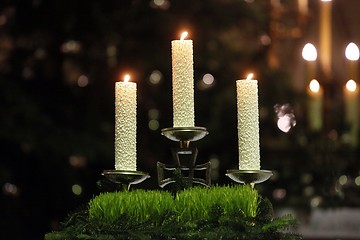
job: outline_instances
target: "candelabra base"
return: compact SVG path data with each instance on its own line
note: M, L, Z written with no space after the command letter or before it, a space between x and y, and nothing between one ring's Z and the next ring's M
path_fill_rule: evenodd
M211 187L210 169L211 171L210 162L205 163L203 164L192 166L193 167L175 166L167 165L160 162L157 163L158 179L158 183L161 188L164 188L166 185L183 181L185 182L181 183L188 187L192 187L193 183L202 185L207 187ZM194 177L194 171L204 171L205 169L205 178L200 178ZM166 178L165 175L165 171L171 171L175 176L170 177ZM184 171L185 171L189 172L188 176L182 176Z
M181 144L179 148L172 149L172 155L176 165L168 165L158 162L157 166L158 174L158 184L162 188L171 183L177 183L181 189L186 188L192 187L193 183L200 184L207 186L211 186L210 172L211 168L209 162L201 165L196 165L196 159L198 152L197 148L191 147L189 146L191 141L196 141L201 139L205 137L209 132L203 127L175 127L171 128L166 128L162 129L161 133L170 140L177 141ZM199 178L195 177L195 171L198 172L205 169L205 178ZM168 178L165 177L165 171L172 171L173 176Z
M249 184L253 186L255 185L253 184L261 183L269 179L273 174L271 171L267 170L241 170L234 169L230 170L227 170L226 176L227 176L234 181L238 183Z
M142 182L146 179L150 177L151 176L147 173L139 171L118 170L104 170L102 174L104 176L110 181L116 184L120 184L122 186L123 190L130 190L131 185L136 184L138 184Z

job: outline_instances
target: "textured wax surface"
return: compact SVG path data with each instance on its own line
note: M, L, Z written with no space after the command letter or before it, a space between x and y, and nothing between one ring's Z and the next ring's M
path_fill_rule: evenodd
M125 83L123 82L116 82L115 93L115 170L125 170L136 171L136 109L137 105L136 100L136 83L130 82Z
M173 110L173 127L194 127L194 100L193 59L193 47L192 40L173 40L172 43L172 72L173 80L172 78Z
M239 158L239 170L260 170L260 157L259 134L259 122L258 99L258 93L257 80L236 80L237 92L237 99L238 121L238 136Z

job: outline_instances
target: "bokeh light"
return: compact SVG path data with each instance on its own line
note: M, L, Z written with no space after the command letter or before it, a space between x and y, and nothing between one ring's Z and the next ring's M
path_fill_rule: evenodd
M346 84L346 89L351 92L355 92L357 88L357 85L355 81L351 79L347 81Z
M9 196L13 196L14 197L19 195L19 190L17 186L15 184L7 182L7 183L4 184L2 189L4 194Z
M317 51L314 45L310 43L306 43L308 44L305 44L304 49L303 47L302 54L303 58L307 61L315 61L317 58Z
M87 76L83 75L81 75L78 79L77 83L79 87L86 87L88 85L89 81Z
M76 184L72 185L72 191L74 195L78 195L78 196L82 194L83 191L81 186L79 184Z
M273 193L273 198L278 201L283 200L286 196L287 192L286 189L282 188L278 188L274 190Z
M155 70L150 74L149 81L150 83L155 85L160 83L163 77L163 75L159 70Z
M355 43L351 42L351 44L350 42L346 48L345 53L346 58L351 61L355 61L359 60L359 58L360 54L359 49Z
M295 116L293 112L293 110L290 104L286 104L280 105L282 104L276 104L274 107L278 119L277 122L277 127L282 131L286 133L289 132L292 127L296 126L296 121Z
M313 79L309 84L309 88L312 92L316 93L320 91L320 83L315 79Z

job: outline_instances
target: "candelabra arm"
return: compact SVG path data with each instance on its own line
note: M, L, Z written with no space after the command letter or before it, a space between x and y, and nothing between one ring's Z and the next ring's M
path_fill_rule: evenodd
M131 186L132 185L140 183L150 177L151 176L147 173L139 171L116 170L115 170L104 170L102 174L104 176L110 181L121 186L122 190L129 191Z
M226 176L227 176L234 181L238 183L249 184L250 184L253 188L255 184L261 183L269 179L273 174L271 171L267 170L246 170L230 169L232 170L227 170Z

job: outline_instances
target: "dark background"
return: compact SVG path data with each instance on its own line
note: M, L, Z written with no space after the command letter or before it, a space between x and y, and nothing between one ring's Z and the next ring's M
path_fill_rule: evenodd
M238 161L235 81L244 77L252 70L259 81L261 160L262 169L275 171L271 180L257 186L261 194L269 198L276 208L292 207L307 215L315 207L359 207L360 195L355 179L360 175L359 146L351 147L343 140L349 128L343 117L343 99L341 87L346 78L346 62L343 51L350 41L359 45L360 33L357 27L359 0L333 1L333 73L331 97L336 104L334 109L330 109L330 123L322 132L311 132L306 121L306 65L301 57L301 49L307 41L318 45L318 1L309 1L309 14L299 14L296 1L280 1L238 0L181 1L177 0L154 1L128 0L47 1L37 0L27 1L1 0L0 8L0 239L42 239L46 232L59 229L61 221L71 212L84 205L100 191L96 184L103 169L114 169L114 83L128 71L138 86L138 127L137 131L138 169L150 173L152 178L134 188L156 189L156 161L171 162L170 148L177 145L161 136L160 129L172 126L171 63L171 40L178 39L182 30L186 29L194 42L195 118L196 125L206 127L209 132L207 137L195 143L199 150L198 162L213 162L213 183L229 184L230 180L224 176L227 169L236 168ZM284 106L287 112L295 114L296 126L286 133L279 130L274 106ZM203 76L208 73L215 78L211 85L203 84Z

